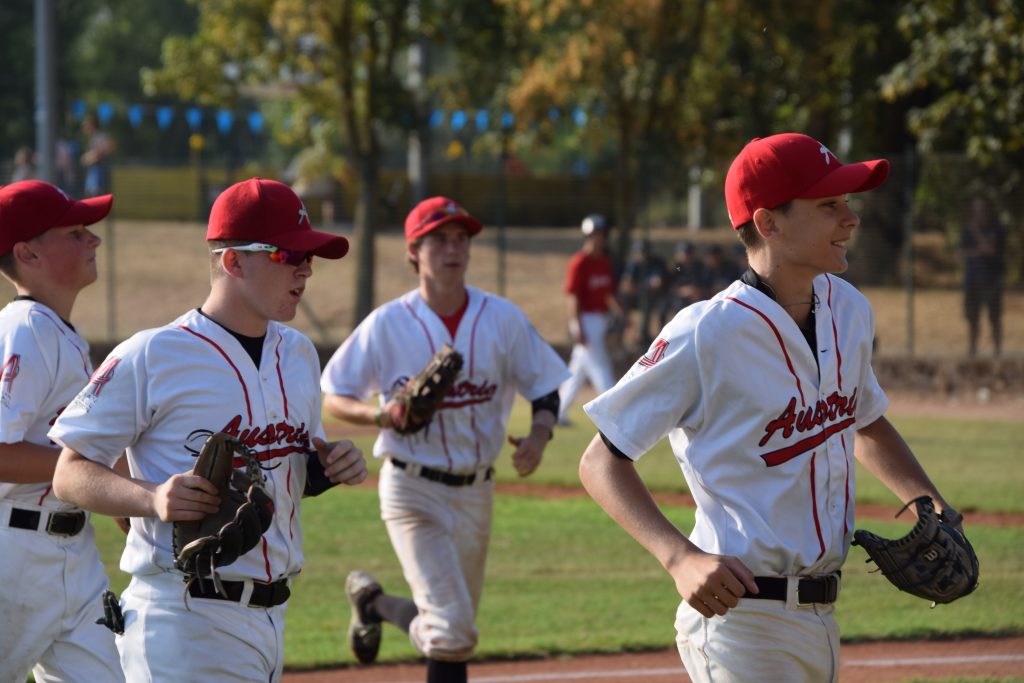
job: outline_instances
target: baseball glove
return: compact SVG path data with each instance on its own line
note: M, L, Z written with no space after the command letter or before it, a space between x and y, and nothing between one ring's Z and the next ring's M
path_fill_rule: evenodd
M387 407L392 428L399 434L406 435L415 433L428 427L444 399L451 390L463 363L463 356L446 343L416 376L412 378L393 396Z
M236 439L219 431L208 438L199 454L192 473L204 477L218 489L221 501L219 511L196 521L176 521L173 525L173 549L176 568L184 573L187 585L196 580L211 579L219 592L226 596L216 569L234 562L241 556L256 546L273 521L274 503L264 488L265 482L256 457ZM234 470L234 457L241 456L245 465L244 470Z
M874 561L887 579L901 590L931 601L933 607L938 603L949 603L974 591L978 585L979 561L971 545L964 535L955 525L958 521L947 518L946 511L936 513L932 499L926 495L907 503L916 505L918 519L913 529L901 539L889 540L864 530L855 530L853 544L862 546L869 556L868 562Z

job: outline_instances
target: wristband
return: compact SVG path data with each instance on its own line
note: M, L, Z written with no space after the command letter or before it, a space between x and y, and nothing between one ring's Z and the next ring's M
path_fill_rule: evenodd
M378 407L374 416L373 421L376 426L381 429L385 428L384 427L383 418L383 408Z
M541 423L531 423L531 429L537 427L545 428L548 432L548 436L547 440L549 441L553 439L553 428L545 424Z

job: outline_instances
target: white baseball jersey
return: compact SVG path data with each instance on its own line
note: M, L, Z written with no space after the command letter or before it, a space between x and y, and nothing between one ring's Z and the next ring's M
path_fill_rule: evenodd
M45 524L51 512L70 512L78 510L54 497L50 483L17 484L0 482L0 639L5 651L0 658L0 680L24 681L31 667L37 681L123 681L112 632L93 623L104 614L100 596L109 584L95 544L94 529L88 521L78 535L66 536L48 534ZM87 342L49 307L29 299L18 299L0 310L0 442L7 444L23 442L54 447L46 435L54 420L87 382L91 371ZM36 514L42 530L10 526L16 510L18 515Z
M322 437L318 355L309 339L287 326L270 321L265 338L260 369L256 367L234 335L194 309L165 327L140 332L115 348L50 431L50 437L88 458L109 466L126 450L132 477L158 483L194 467L195 455L212 432L225 431L258 453L275 507L273 522L258 546L219 572L224 580L251 579L267 583L298 574L303 562L299 507L306 479L306 459L313 437ZM133 519L120 569L137 576L173 570L172 524L153 517Z
M532 401L555 391L568 374L565 364L552 348L539 336L520 309L507 300L472 287L467 287L469 303L453 340L442 320L431 310L417 289L374 310L332 356L324 371L321 383L322 391L367 400L377 391L382 405L413 376L418 373L445 342L463 355L464 363L454 387L436 415L429 430L408 438L383 429L374 446L375 457L390 456L449 472L471 472L494 464L504 442L506 425L517 393Z
M0 349L3 365L0 374L0 443L15 443L26 441L34 444L54 446L46 435L57 417L87 382L92 370L87 342L48 307L29 299L19 299L7 305L0 313ZM41 506L48 510L76 510L73 506L58 500L53 494L50 483L18 484L0 482L0 501Z
M584 407L600 431L622 452L635 461L667 434L698 508L691 540L707 553L737 556L757 576L825 574L841 568L853 530L854 432L880 418L888 404L870 366L874 323L869 303L853 286L835 276L820 275L812 283L821 303L816 311L817 364L809 344L792 318L773 299L739 280L713 298L684 308L665 328L649 350L612 389Z

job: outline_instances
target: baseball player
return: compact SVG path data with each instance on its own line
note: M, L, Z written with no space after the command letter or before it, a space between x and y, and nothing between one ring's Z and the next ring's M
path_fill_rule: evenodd
M254 178L228 187L213 204L207 234L211 252L211 291L203 305L163 327L140 332L116 347L48 433L63 447L53 484L59 498L94 511L133 518L120 568L133 576L122 598L126 631L116 639L127 681L279 681L284 658L283 629L289 586L304 564L299 500L341 483L357 484L367 477L362 453L348 441L325 443L321 420L318 357L309 339L281 323L293 318L313 270L313 256L340 259L349 249L345 238L312 230L305 208L289 187L275 181ZM208 435L224 431L257 453L275 509L271 526L254 549L219 570L226 598L210 580L185 584L172 556L172 521L197 520L218 509L217 489L207 480L190 472ZM116 456L126 449L131 477L122 476L109 468Z
M0 553L0 639L0 681L25 681L31 668L36 681L124 681L112 633L94 622L103 615L102 594L109 584L94 540L94 530L85 511L55 498L51 484L60 449L45 436L52 423L90 378L89 346L69 321L78 293L97 279L96 250L101 240L86 227L103 219L112 207L111 195L76 201L50 183L28 180L0 188L0 271L14 286L18 296L0 311Z
M508 301L465 284L471 238L481 232L482 224L451 199L436 196L419 203L406 218L407 256L419 278L419 287L373 311L336 352L321 375L327 413L357 424L375 424L382 430L374 446L374 456L384 459L379 484L382 516L415 602L382 593L381 585L363 571L351 572L345 586L354 611L348 639L358 659L365 663L376 659L382 619L408 632L413 646L428 658L426 680L431 683L458 683L467 681L467 663L477 643L476 615L481 592L492 518L493 476L516 392L532 402L532 425L529 435L507 439L516 447L511 459L520 476L529 476L539 465L558 413L558 384L568 375L564 362L539 336L520 309ZM390 398L447 342L466 360L453 388L427 430L404 438L392 430ZM366 402L379 392L378 404Z
M564 288L566 297L570 336L573 343L569 365L570 377L559 388L560 405L559 424L568 424L568 412L577 394L587 379L599 393L608 390L615 382L612 360L607 348L605 338L608 328L608 315L610 310L625 321L625 315L615 296L616 284L612 262L605 250L609 225L601 214L590 214L583 220L581 228L585 239L582 249L572 256L568 266Z
M877 188L889 174L886 160L843 165L827 147L810 137L790 133L752 140L733 161L726 178L725 195L731 221L747 249L750 267L743 276L709 300L694 303L679 313L616 386L584 407L599 431L582 457L579 474L591 497L665 566L682 598L676 621L678 649L687 672L694 682L838 681L839 633L834 614L842 567L854 529L854 456L905 502L926 494L949 509L901 437L883 415L888 403L870 367L874 319L866 298L835 274L847 269L847 244L859 222L845 195ZM656 506L632 464L667 434L697 505L696 524L688 538L673 526Z

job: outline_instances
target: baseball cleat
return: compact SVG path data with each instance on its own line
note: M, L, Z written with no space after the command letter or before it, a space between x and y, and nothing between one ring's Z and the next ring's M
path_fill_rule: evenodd
M360 663L367 664L372 663L378 655L382 635L381 619L369 609L372 600L383 593L382 587L374 578L364 571L358 570L352 572L346 577L345 591L352 608L348 637L349 646Z

